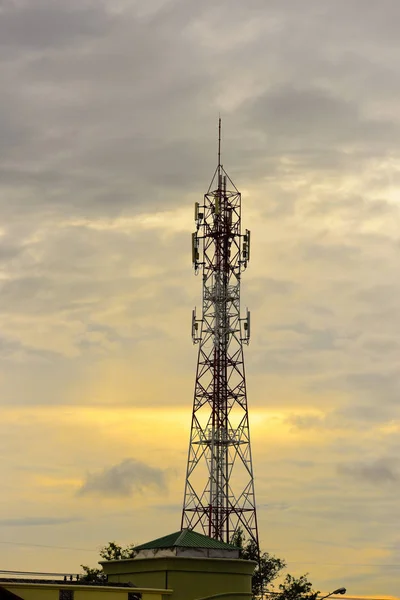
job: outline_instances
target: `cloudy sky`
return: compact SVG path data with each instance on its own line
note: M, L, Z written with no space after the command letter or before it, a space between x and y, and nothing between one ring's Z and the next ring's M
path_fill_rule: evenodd
M345 584L351 594L395 595L400 589L400 407L400 306L400 83L399 0L202 0L0 0L0 354L0 473L0 569L78 571L80 563L96 564L99 547L111 540L139 543L179 529L196 357L190 338L190 309L200 302L200 280L192 275L190 250L193 204L206 191L216 163L216 131L219 112L224 120L223 163L243 195L244 226L252 230L252 261L242 283L243 304L252 310L252 343L246 353L256 487L262 548L285 558L292 574L308 572L317 589L328 591Z

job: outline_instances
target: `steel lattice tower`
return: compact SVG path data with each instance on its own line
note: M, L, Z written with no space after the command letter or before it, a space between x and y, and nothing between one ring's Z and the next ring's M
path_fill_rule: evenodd
M199 528L204 534L221 541L230 542L234 533L239 529L258 545L258 535L244 363L243 344L248 344L250 337L250 314L248 309L243 319L240 314L240 284L242 272L246 269L250 256L250 230L241 233L241 195L227 174L221 163L221 120L219 120L218 164L202 204L195 203L196 232L192 234L192 256L195 273L202 273L203 287L202 316L198 319L194 309L192 319L192 341L199 345L196 379L181 528Z

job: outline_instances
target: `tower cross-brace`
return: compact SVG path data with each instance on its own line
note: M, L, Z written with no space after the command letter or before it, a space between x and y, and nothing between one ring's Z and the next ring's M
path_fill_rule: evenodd
M242 319L240 311L240 287L241 275L248 265L250 254L250 231L241 232L241 195L221 164L221 119L219 119L218 152L218 164L203 203L195 203L196 232L192 234L192 257L195 273L202 273L203 284L202 315L198 318L194 309L192 317L192 339L199 347L181 528L198 529L210 537L229 543L234 533L241 529L246 538L251 539L258 545L258 535L245 374L243 348L250 341L250 314L248 310Z

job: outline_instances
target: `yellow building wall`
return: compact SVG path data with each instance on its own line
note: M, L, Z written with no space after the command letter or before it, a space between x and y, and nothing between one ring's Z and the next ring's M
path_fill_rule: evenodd
M18 588L6 586L2 586L7 590L12 592L25 600L58 600L59 595L57 590L30 589L24 588Z
M84 586L59 586L53 585L49 586L32 583L22 584L7 584L1 586L25 600L59 600L59 589L66 589L74 591L74 600L127 600L129 590L142 593L142 600L167 600L168 594L162 590L154 590L135 588L122 588L113 590L109 588L92 588Z
M132 581L136 585L146 587L160 586L173 591L169 600L196 600L216 595L220 595L221 600L251 600L251 581L255 563L247 560L176 557L161 557L159 558L139 558L116 561L102 562L102 566L108 577L109 582L125 582Z

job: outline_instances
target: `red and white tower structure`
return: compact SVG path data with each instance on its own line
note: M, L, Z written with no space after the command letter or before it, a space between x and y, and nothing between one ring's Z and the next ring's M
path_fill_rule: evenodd
M250 230L241 231L241 195L221 164L221 121L219 119L218 164L203 203L195 203L196 232L192 234L192 256L195 273L201 273L203 284L202 313L199 319L193 310L192 327L193 342L199 345L193 409L181 528L197 529L210 537L229 543L238 528L258 545L258 535L245 374L243 346L250 341L250 315L249 310L242 318L240 310L240 290L241 276L250 259Z

